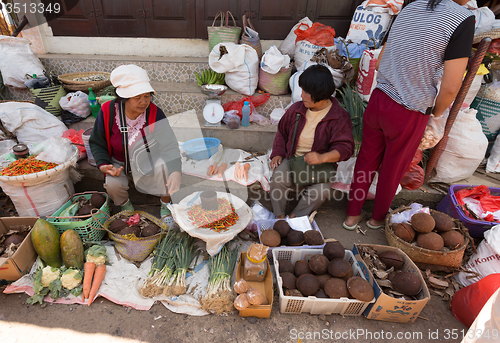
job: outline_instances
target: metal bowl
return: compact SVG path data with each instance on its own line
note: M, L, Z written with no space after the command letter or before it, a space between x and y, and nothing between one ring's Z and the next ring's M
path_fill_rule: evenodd
M224 94L228 87L224 85L214 84L209 84L207 85L202 85L201 87L202 93L211 97L222 96L220 95Z

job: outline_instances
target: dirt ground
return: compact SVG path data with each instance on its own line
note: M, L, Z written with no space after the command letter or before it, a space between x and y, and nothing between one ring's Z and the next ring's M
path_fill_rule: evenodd
M239 317L237 313L226 316L213 315L197 317L172 313L160 303L156 303L149 311L139 311L115 304L103 298L99 298L90 306L80 305L51 304L30 306L26 304L27 294L0 294L0 336L2 342L76 342L211 342L384 342L460 342L468 329L455 319L448 307L448 303L433 295L414 324L406 324L369 320L362 316L321 315L299 314L281 314L279 310L279 301L276 291L271 318L265 319ZM340 241L347 249L351 249L354 243L387 244L383 230L370 230L363 225L366 235L345 230L341 226L345 213L345 201L340 200L334 205L322 206L315 219L325 238L334 238ZM143 209L153 214L159 214L159 206L151 205Z

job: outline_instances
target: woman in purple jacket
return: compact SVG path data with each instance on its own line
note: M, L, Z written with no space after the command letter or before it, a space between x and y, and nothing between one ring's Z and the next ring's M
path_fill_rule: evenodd
M288 194L294 187L297 194L302 193L302 196L294 210L289 214L290 218L308 215L322 205L330 197L332 182L309 185L302 192L292 181L289 161L291 157L304 155L304 160L311 165L319 164L328 162L333 163L349 159L354 151L354 143L352 133L352 126L349 114L343 109L332 95L335 90L334 82L329 69L321 65L314 65L304 70L299 79L299 85L302 89L302 101L296 103L289 108L279 122L271 156L271 166L273 174L270 184L270 194L274 215L278 218L285 218L285 210L288 199ZM298 113L300 115L295 140L292 147L293 134Z

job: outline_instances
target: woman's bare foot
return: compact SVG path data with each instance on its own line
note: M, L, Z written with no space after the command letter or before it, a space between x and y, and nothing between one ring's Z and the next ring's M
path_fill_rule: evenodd
M366 223L367 227L371 229L379 229L385 226L385 221L379 221L375 220L372 218L370 218Z
M292 212L291 214L290 212L289 218L291 219L296 217L296 215Z
M283 219L287 216L284 214L282 215L276 216L276 219Z
M347 217L344 222L346 226L352 227L353 226L360 222L363 216L363 214L359 214L361 215L353 216L347 216Z

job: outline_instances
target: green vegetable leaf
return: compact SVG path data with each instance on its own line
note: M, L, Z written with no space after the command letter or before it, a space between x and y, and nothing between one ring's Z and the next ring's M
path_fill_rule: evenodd
M80 296L82 292L83 288L81 284L80 286L74 288L69 292L72 294L76 297Z
M101 245L96 245L98 244L94 245L87 250L86 255L90 255L97 258L97 257L104 256L106 260L107 261L108 261L107 252L105 247Z
M62 288L62 284L60 279L55 279L57 280L52 281L49 286L50 296L52 299L57 300L59 299Z
M40 269L36 271L35 276L33 282L33 289L35 293L36 294L40 293L43 288L41 280L43 272L43 271L44 270Z

